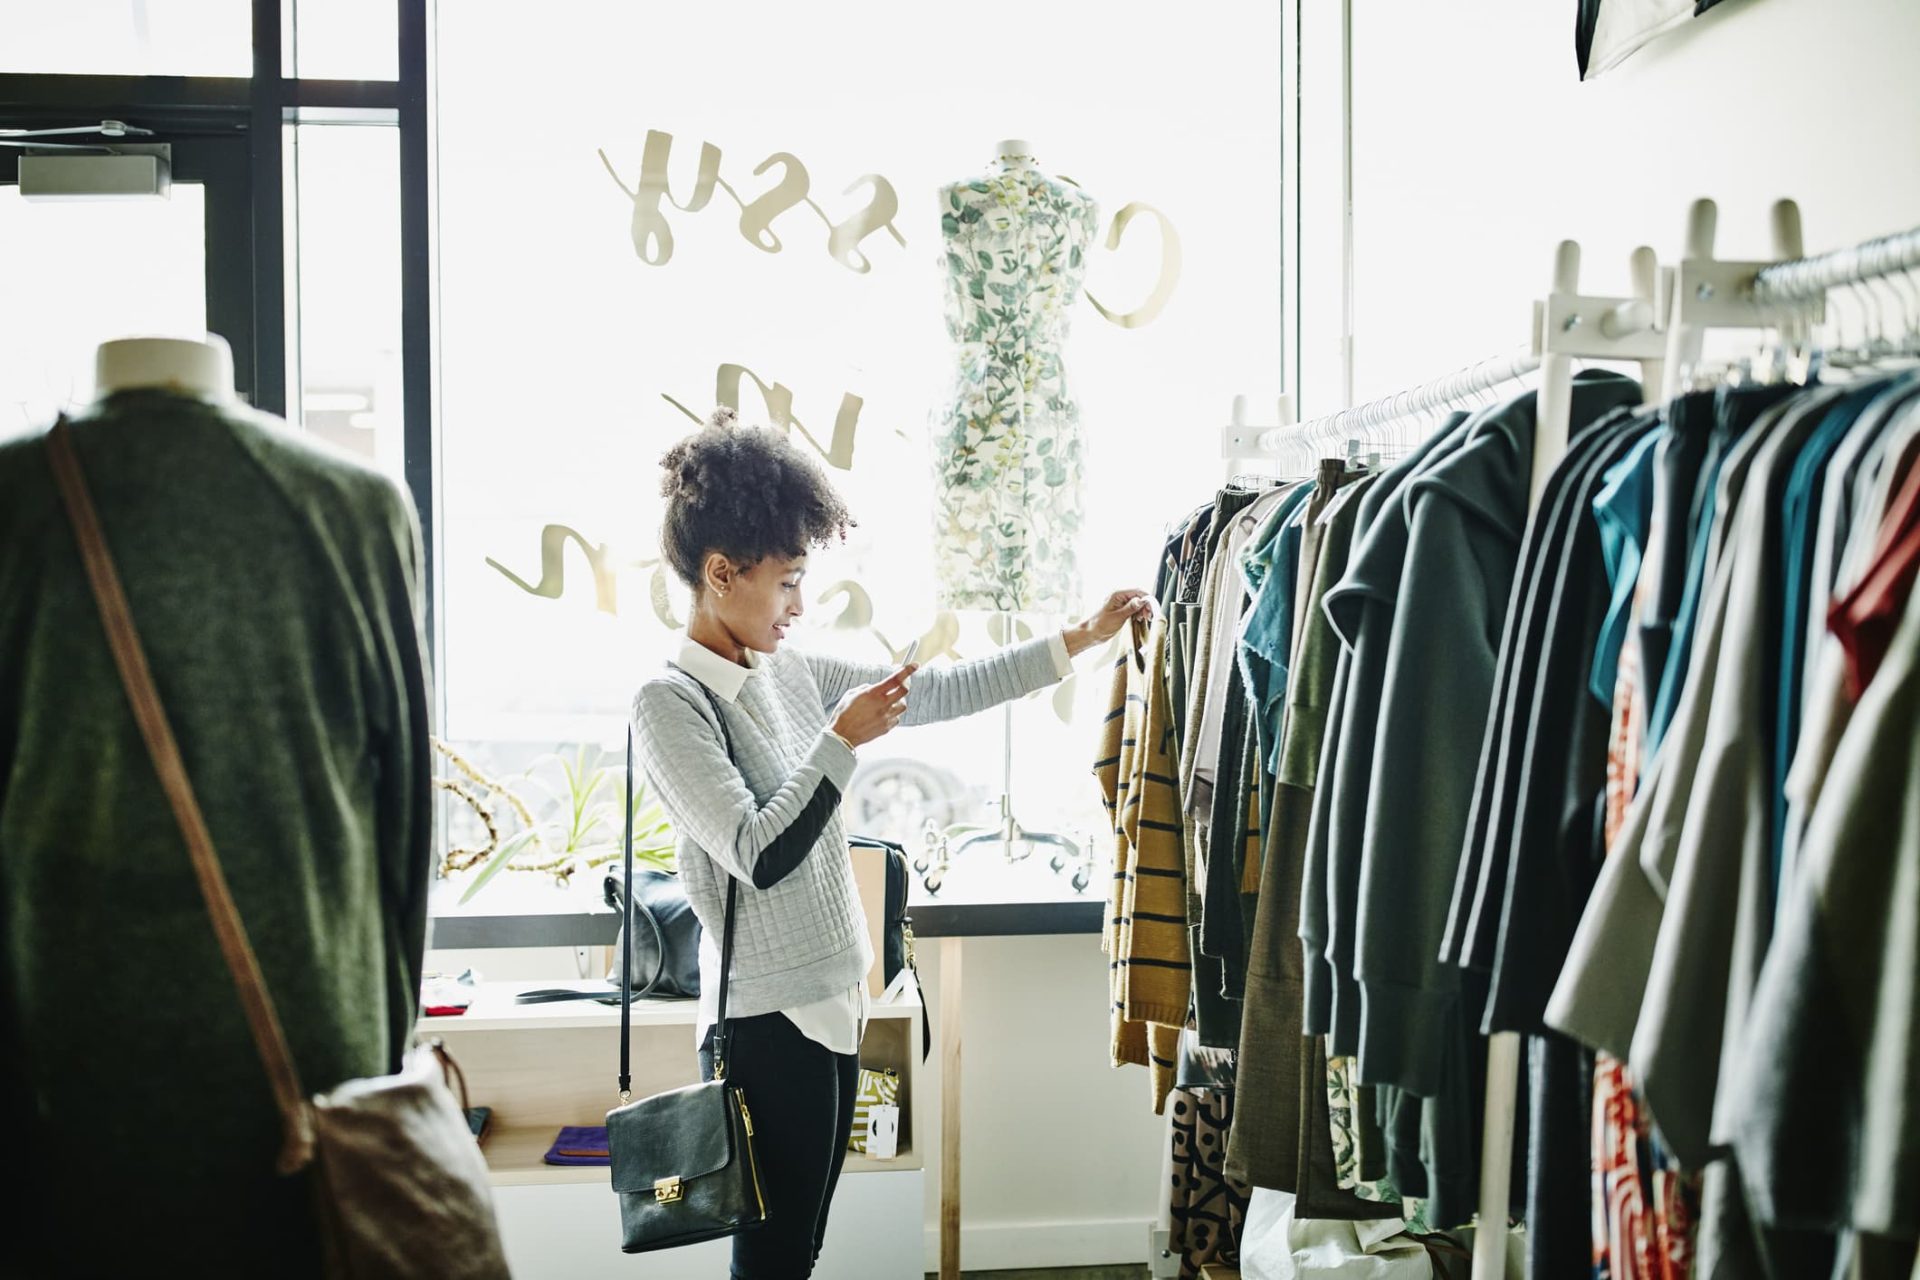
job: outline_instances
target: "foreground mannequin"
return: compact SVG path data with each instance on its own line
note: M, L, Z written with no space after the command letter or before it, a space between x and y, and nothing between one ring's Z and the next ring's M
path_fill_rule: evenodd
M420 632L420 548L411 505L391 480L235 403L225 343L142 339L101 348L98 401L73 423L72 436L179 746L304 1081L314 1091L395 1068L415 1020L430 866L428 696ZM306 1179L275 1176L280 1120L176 827L126 702L41 439L0 444L0 1109L25 1176L0 1245L0 1274L311 1274L320 1264Z

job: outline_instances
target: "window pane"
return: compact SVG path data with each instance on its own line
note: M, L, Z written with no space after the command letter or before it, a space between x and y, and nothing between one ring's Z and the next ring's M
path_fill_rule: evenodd
M325 79L376 80L398 79L398 6L394 0L285 0L287 15L282 19L291 31L292 63L287 70L289 77Z
M0 256L7 263L4 302L0 311L0 436L46 427L60 411L80 408L92 401L94 348L108 339L149 334L200 337L206 330L204 220L204 189L198 184L175 182L169 199L84 202L29 202L13 186L0 186Z
M61 0L57 3L24 3L9 5L0 36L0 72L80 74L167 75L246 77L251 75L251 18L248 0Z
M471 744L617 743L632 688L675 644L686 596L658 561L658 457L731 387L749 424L786 416L795 440L821 457L861 523L848 545L814 557L805 645L880 663L937 625L954 628L949 660L997 648L986 613L941 614L935 592L933 425L952 404L963 362L947 329L941 185L985 173L1004 131L1027 135L1045 172L1077 181L1100 205L1064 359L1085 438L1084 517L1077 539L1085 604L1118 585L1150 586L1163 527L1219 483L1218 432L1236 391L1272 405L1280 379L1280 50L1277 6L1205 6L1150 31L1091 7L988 0L967 10L969 32L1018 32L1019 54L986 53L963 41L905 41L897 8L850 4L825 23L805 5L637 6L604 0L568 6L566 23L524 24L485 6L441 5L438 20L444 676L449 734ZM869 750L848 801L854 824L994 818L1008 758L999 714L889 737ZM1108 678L1091 656L1071 691L1020 703L1013 728L1016 815L1030 828L1078 833L1102 829L1089 763ZM1184 262L1163 312L1131 328L1102 317L1141 311L1173 261L1156 215L1140 211L1109 249L1115 215L1139 201L1173 226ZM545 107L533 115L498 110L500 67ZM666 197L637 201L648 147L665 156ZM1011 873L1054 885L1044 851ZM1024 618L1041 635L1064 619ZM702 147L718 154L703 178Z
M292 257L294 278L290 283L298 337L297 395L290 396L289 419L400 476L403 470L400 217L397 130L391 127L305 125L289 127L288 161L295 175L297 252Z

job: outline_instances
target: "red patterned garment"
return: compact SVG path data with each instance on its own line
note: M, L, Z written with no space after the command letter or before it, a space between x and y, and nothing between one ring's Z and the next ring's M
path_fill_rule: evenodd
M1594 1065L1592 1200L1593 1280L1687 1280L1691 1272L1699 1180L1683 1171L1659 1141L1625 1064L1601 1052ZM1613 728L1610 734L1604 833L1610 851L1623 825L1644 765L1645 701L1640 674L1640 649L1635 641L1640 611L1637 599L1627 641L1622 647L1615 687Z

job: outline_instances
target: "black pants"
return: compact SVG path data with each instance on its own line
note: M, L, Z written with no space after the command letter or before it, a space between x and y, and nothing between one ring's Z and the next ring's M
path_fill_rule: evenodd
M823 1243L830 1205L847 1153L858 1081L858 1054L836 1054L803 1036L789 1019L778 1013L730 1021L729 1080L743 1091L754 1122L754 1144L768 1206L767 1222L733 1237L732 1280L803 1280L811 1275ZM711 1034L699 1053L703 1080L712 1078Z

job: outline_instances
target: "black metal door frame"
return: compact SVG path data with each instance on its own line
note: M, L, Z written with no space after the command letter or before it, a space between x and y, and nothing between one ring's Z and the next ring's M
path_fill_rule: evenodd
M250 402L255 402L257 352L251 198L246 138L237 132L199 136L155 129L172 148L172 175L175 182L199 184L204 188L205 305L208 329L226 339L233 350L236 390ZM0 187L18 184L19 149L0 147ZM0 127L32 127L20 115L0 110ZM14 251L31 250L31 246L15 246Z
M174 177L207 184L208 326L234 348L236 387L255 407L284 416L287 406L285 191L282 138L285 123L354 120L395 124L400 134L404 476L420 516L425 548L429 646L436 659L443 652L435 552L438 545L435 281L431 215L433 186L431 0L396 0L399 79L391 81L290 80L282 71L282 0L251 0L253 71L251 78L0 73L0 127L71 125L116 118L155 131L155 140L174 144ZM0 183L17 183L18 151L0 146Z

